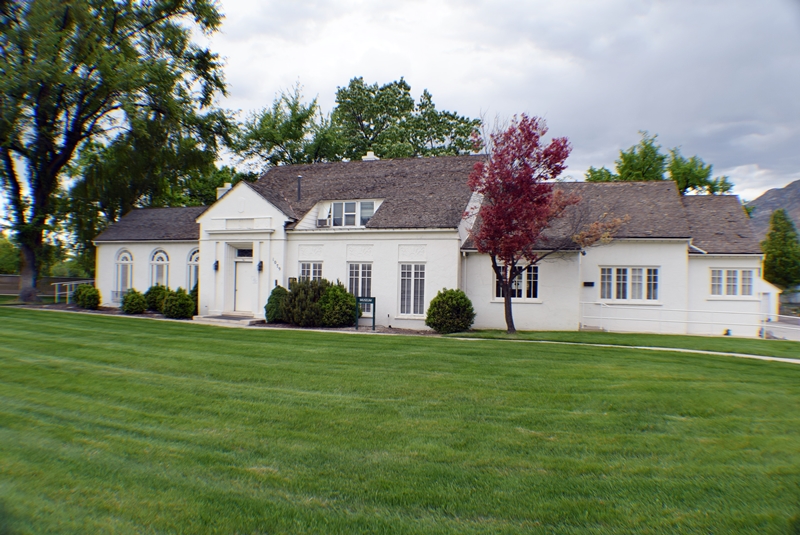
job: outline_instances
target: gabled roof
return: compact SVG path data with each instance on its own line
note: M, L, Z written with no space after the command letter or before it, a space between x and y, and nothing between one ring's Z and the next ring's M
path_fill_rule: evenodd
M447 157L397 159L373 161L359 161L273 167L251 186L265 198L291 218L299 221L320 201L367 199L385 199L367 225L367 228L457 228L472 194L466 180L480 156L454 156ZM298 175L302 176L300 201L297 201Z
M141 241L194 241L199 240L199 225L195 219L208 208L204 206L196 207L158 208L136 209L131 211L96 237L94 242Z
M684 196L682 200L685 207L693 240L692 244L710 254L758 254L762 252L757 237L751 226L750 221L736 195L698 195L696 196ZM691 249L691 253L700 253Z
M572 182L555 183L554 188L579 196L581 202L569 208L543 235L544 239L536 246L541 250L560 249L580 249L571 238L594 221L607 221L617 218L628 219L613 237L619 238L687 239L691 236L683 205L674 181L651 181L647 182L604 182L600 183ZM470 237L461 248L475 251L475 245Z

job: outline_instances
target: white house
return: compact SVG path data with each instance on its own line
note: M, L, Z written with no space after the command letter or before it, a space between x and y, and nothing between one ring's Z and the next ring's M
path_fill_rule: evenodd
M421 329L429 302L441 288L462 288L476 309L475 328L505 328L502 301L488 257L477 252L469 235L473 218L468 213L477 205L466 183L478 156L458 156L314 164L273 168L254 183L241 182L232 188L222 188L218 200L209 207L134 210L97 237L97 285L108 304L118 303L123 292L132 287L144 291L154 283L190 288L199 283L199 316L264 318L264 305L275 285L287 287L292 279L319 278L342 281L353 294L376 297L375 310L364 311L382 325ZM582 199L575 210L589 219L611 214L629 218L610 244L581 250L576 245L528 268L514 289L514 316L518 330L576 330L580 328L646 332L758 335L766 317L776 313L777 291L761 279L762 252L736 196L680 196L672 181L632 183L561 183L556 186L576 192ZM553 229L542 249L570 237L569 217Z

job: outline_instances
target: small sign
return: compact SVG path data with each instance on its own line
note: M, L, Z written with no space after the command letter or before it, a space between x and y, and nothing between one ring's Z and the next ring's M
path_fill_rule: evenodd
M359 324L359 313L361 305L372 305L372 330L375 331L375 323L376 311L375 307L376 299L375 297L356 297L355 318L355 327L357 331Z

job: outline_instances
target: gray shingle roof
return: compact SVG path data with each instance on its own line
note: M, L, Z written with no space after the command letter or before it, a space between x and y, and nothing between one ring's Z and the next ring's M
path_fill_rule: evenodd
M134 209L104 231L95 238L94 242L131 241L168 241L199 240L199 226L196 222L196 218L208 208L206 206L194 207L160 208Z
M458 226L471 195L466 180L480 156L456 156L450 157L397 159L374 161L359 161L275 167L250 186L289 216L299 220L320 201L376 198L384 201L369 222L366 228L454 228ZM297 201L297 176L301 176L301 201Z
M761 250L759 242L747 216L737 196L731 195L719 195L717 196L686 196L682 198L687 214L693 240L693 245L711 254L761 254Z

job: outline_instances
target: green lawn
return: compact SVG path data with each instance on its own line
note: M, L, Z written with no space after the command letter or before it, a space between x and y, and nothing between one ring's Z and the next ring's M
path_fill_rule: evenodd
M15 309L0 307L0 516L0 533L242 533L789 533L789 519L800 512L800 366L727 357L638 350L460 340L430 337L394 337L294 331L228 329L178 323Z
M457 333L449 336L456 338L476 338L510 340L534 340L602 344L625 346L636 346L691 349L696 350L726 352L792 358L800 359L800 342L780 340L768 340L727 337L714 337L675 335L663 335L597 332L535 331L522 331L510 336L505 331L493 330L480 330L467 333Z

